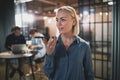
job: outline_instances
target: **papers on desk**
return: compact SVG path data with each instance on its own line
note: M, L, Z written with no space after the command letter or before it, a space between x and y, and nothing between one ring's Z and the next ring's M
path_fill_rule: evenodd
M0 56L7 56L12 55L12 52L10 51L6 51L8 52L4 52L0 53Z
M30 53L27 53L22 55L26 56L32 56L32 54Z
M8 51L9 52L4 52L0 53L0 58L9 58L7 59L11 58L15 58L26 57L30 57L34 54L29 53L21 54L13 54L12 52Z

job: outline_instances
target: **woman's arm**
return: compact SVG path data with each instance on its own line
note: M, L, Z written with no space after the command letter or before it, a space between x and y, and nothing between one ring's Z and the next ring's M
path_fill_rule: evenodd
M54 53L51 54L53 55L48 55L46 54L44 62L44 64L43 68L46 75L49 79L52 79L54 74L54 62L55 64L54 57Z
M92 65L92 59L91 54L91 50L89 45L85 45L85 50L84 63L83 61L85 75L85 80L94 80L94 75Z
M51 80L53 79L55 67L54 68L55 62L54 58L55 60L55 55L54 57L55 53L56 39L56 37L52 38L50 38L48 42L46 39L43 39L44 44L45 42L46 50L46 54L44 62L44 71L47 77Z

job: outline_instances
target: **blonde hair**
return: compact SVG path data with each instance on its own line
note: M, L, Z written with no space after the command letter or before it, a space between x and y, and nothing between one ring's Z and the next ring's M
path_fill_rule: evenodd
M57 9L59 10L56 12L62 11L66 12L68 14L72 17L75 18L76 22L76 23L73 27L73 33L74 35L78 35L79 33L79 22L78 17L74 8L70 6L63 6Z

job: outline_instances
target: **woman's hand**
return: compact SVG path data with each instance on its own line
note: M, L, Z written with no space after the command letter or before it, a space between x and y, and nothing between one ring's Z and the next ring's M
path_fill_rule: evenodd
M29 45L28 48L32 50L39 47L38 45Z
M43 41L46 47L46 51L47 55L51 55L53 52L55 48L56 44L56 42L57 38L55 37L51 37L48 41L44 38L43 37Z

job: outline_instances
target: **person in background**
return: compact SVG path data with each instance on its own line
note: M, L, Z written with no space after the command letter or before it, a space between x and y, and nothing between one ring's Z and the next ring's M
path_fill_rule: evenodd
M26 44L26 42L25 38L21 33L21 28L17 26L13 27L11 30L11 34L9 34L6 38L5 44L5 48L8 50L11 50L11 46L15 44Z
M21 34L21 28L17 26L15 26L11 29L11 34L10 34L6 37L6 40L5 40L5 47L8 51L11 51L11 47L12 47L12 45L14 45L14 44L26 44L26 40L25 40L25 37ZM12 78L17 70L19 73L20 76L23 76L23 72L20 69L22 68L22 60L17 61L16 59L12 59L12 60L10 60L8 63L9 63L9 65L12 70L12 71L10 72L10 75L9 75ZM14 63L19 62L19 64L18 64L18 68L15 67L13 66ZM13 64L12 63L13 63Z
M58 38L58 39L55 37L50 38L48 42L47 41L45 38L43 40L46 46L46 52L44 64L44 71L49 80L94 80L94 75L92 67L92 65L91 50L89 44L84 40L78 36L79 32L79 22L77 18L77 15L74 8L70 6L63 6L59 8L56 14L56 24L60 34Z
M31 29L29 33L31 38L31 45L28 45L29 49L34 50L32 51L38 52L34 55L33 60L33 61L35 65L34 66L35 72L40 70L39 66L37 64L41 62L41 61L45 59L42 58L44 58L46 51L45 46L42 40L42 39L44 36L44 35L38 32L37 29ZM31 74L31 67L29 67L29 74L27 75Z

